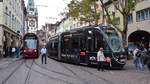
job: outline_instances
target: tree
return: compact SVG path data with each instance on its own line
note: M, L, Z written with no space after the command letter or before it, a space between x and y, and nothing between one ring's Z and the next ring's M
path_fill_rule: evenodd
M68 14L69 16L74 18L75 19L79 20L81 22L87 22L91 25L92 24L97 24L98 18L99 20L100 13L98 13L96 9L97 6L96 1L98 0L84 0L80 1L76 0L72 0L68 5L69 10Z
M128 24L128 17L135 8L136 2L136 0L107 0L110 2L114 5L115 9L119 11L121 14L123 18L123 27L122 31L120 27L119 29L114 22L115 17L114 19L112 19L110 14L109 14L108 10L103 1L104 0L100 0L101 3L104 10L105 10L107 18L109 23L111 24L121 33L123 41L123 45L126 46L127 44L127 38Z

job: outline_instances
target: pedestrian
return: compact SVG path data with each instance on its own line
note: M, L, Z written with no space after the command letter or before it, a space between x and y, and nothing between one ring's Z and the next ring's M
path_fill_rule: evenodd
M45 65L47 60L46 56L47 50L45 46L43 46L43 49L42 47L40 51L41 55L41 60L43 65L43 61L45 58Z
M15 55L16 49L17 48L13 47L11 49L11 57L14 57Z
M139 54L137 54L139 50L137 47L133 50L133 62L137 70L139 65L139 60L137 55Z
M146 57L147 62L146 60L147 67L150 73L150 42L149 42L147 54L147 59Z
M137 70L142 70L143 72L144 68L143 57L142 53L143 53L140 49L136 48L133 53L134 57L134 63Z
M104 67L103 64L104 66L105 57L103 53L103 47L102 49L101 47L97 53L97 59L98 65L97 66L98 72L101 68L101 71L104 71Z
M20 47L18 47L20 46L16 47L16 58L19 58L20 54Z
M144 68L144 61L146 54L147 51L144 44L142 43L141 43L139 48L140 52L138 53L140 53L138 57L139 57L140 70L142 70L143 72Z

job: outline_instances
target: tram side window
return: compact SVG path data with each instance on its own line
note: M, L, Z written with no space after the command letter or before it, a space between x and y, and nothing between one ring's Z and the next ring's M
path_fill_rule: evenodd
M69 52L70 47L71 43L71 41L69 37L67 38L63 38L61 48L62 46L62 53Z
M92 37L87 37L87 44L86 42L87 46L87 50L91 52L94 51L93 46L94 48L94 43L93 45L94 41Z
M93 37L94 32L92 30L88 30L86 33L87 36L86 41L86 49L91 52L95 51L94 50L93 48L94 46L94 35Z
M52 49L52 42L49 42L48 45L48 49Z
M86 45L85 39L81 38L80 37L80 41L79 39L80 43L79 46L80 44L80 49L83 50L85 50L85 43Z
M64 38L62 42L62 47L63 49L68 48L70 48L70 38Z
M100 47L105 48L104 45L103 36L97 31L95 31L94 36L94 51L98 51Z
M58 49L58 39L55 39L53 42L53 47L54 49Z
M52 49L52 41L50 44L50 49Z
M57 49L58 47L58 41L55 41L54 44L54 49Z
M80 50L79 43L79 38L75 37L77 38L73 37L75 38L72 38L71 43L71 51L72 53L76 53Z
M79 39L77 38L72 38L72 45L71 43L72 47L73 48L79 48Z
M100 38L95 38L95 47L94 47L96 51L98 51L100 47L104 48L103 42L104 43L102 39L102 37L98 37Z

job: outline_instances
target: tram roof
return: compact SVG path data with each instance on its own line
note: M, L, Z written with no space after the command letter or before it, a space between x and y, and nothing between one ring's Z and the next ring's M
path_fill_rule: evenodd
M79 31L83 31L87 29L90 29L98 27L98 28L103 30L104 29L111 28L109 27L113 28L109 25L107 26L101 25L94 25L90 26L86 26L82 27L69 30L65 31L66 32L62 32L59 34L55 35L49 38L54 38L58 36L66 33L70 33Z
M86 29L98 28L102 30L105 29L111 28L115 29L109 25L107 26L100 24L102 25L95 25L82 27L69 30L61 33L61 34L73 32L80 31L82 31Z
M25 38L27 36L36 36L34 37L38 38L36 34L34 33L27 33L22 37Z

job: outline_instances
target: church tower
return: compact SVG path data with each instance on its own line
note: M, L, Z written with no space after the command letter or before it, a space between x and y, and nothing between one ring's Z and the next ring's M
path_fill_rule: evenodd
M35 33L35 35L38 29L38 12L36 7L35 6L34 0L28 0L27 9L27 20L26 18L27 24L27 29L25 30L27 34L28 33Z

